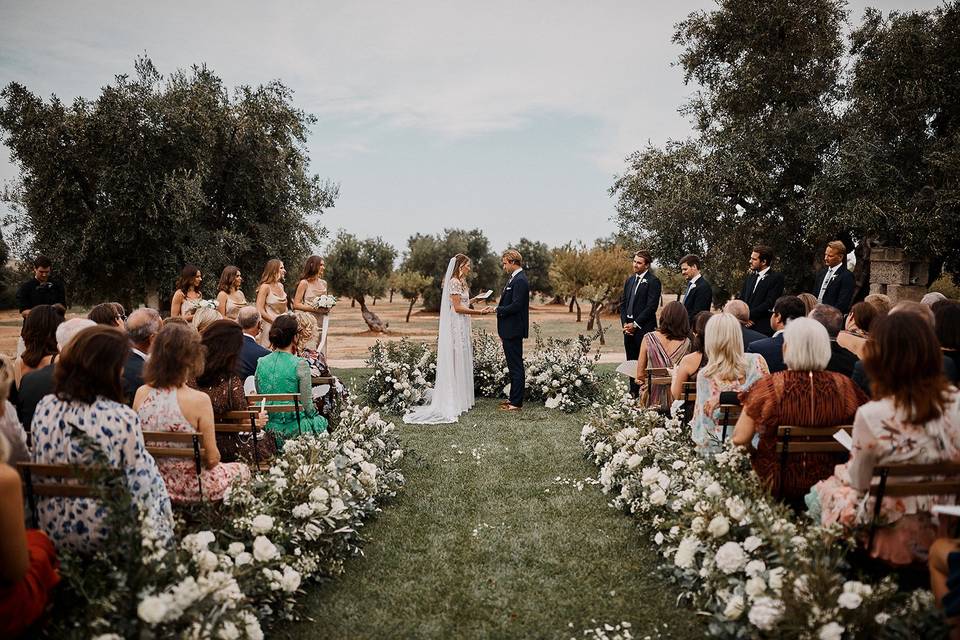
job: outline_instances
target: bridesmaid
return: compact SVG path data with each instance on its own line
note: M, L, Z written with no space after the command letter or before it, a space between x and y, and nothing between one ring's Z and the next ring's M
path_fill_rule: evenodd
M321 256L311 255L306 262L293 299L293 308L304 323L311 325L312 330L308 339L301 347L307 349L316 350L319 344L322 328L323 316L329 313L328 309L318 309L313 306L313 302L319 297L327 293L327 283L322 278L325 268L324 260Z
M200 289L202 281L202 275L200 270L196 265L186 264L182 270L176 284L176 289L171 304L170 317L183 317L186 321L191 321L203 298Z
M218 284L217 304L219 313L225 318L236 321L241 308L249 304L240 288L243 280L241 273L238 267L231 265L224 268Z
M278 259L271 259L266 263L257 292L256 307L261 316L262 328L258 341L263 346L269 348L269 335L271 326L278 316L285 314L288 310L288 298L282 283L287 272L282 261Z

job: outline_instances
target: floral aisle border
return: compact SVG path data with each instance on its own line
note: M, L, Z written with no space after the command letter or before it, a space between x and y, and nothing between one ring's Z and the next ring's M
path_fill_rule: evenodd
M65 554L61 560L65 589L44 632L48 637L117 640L124 638L207 638L231 640L264 638L261 622L295 618L296 599L304 582L342 574L344 558L360 551L359 528L384 500L396 495L405 482L399 466L403 456L395 426L349 397L331 433L288 440L268 470L230 489L222 505L199 513L206 524L179 525L175 548L162 546L150 521L131 518L129 496L106 497L112 527L110 539L93 558Z
M676 415L668 418L639 406L619 382L598 398L580 435L586 456L600 467L599 479L603 491L613 496L611 506L632 514L663 557L665 567L681 590L680 598L709 617L708 634L718 638L798 638L811 639L940 637L944 625L928 591L902 594L891 576L872 584L854 579L846 559L855 542L838 526L829 528L797 518L763 489L744 450L732 446L708 461L696 454L688 430Z
M526 375L525 396L528 401L543 401L546 407L570 413L591 405L602 387L605 377L595 370L600 354L599 350L591 354L593 340L582 336L578 338L543 338L539 326L534 324L534 348L525 355ZM384 343L379 341L371 347L367 364L373 371L366 384L366 396L369 403L399 416L411 407L424 402L435 381L436 353L429 345L404 338L396 342ZM509 377L500 339L482 328L473 331L474 374L475 394L479 397L496 398L509 396Z

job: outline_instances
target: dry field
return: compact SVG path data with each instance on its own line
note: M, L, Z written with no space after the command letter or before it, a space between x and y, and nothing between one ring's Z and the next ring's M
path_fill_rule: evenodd
M381 299L371 308L390 326L387 335L370 333L361 316L359 307L351 308L348 302L343 302L334 309L331 316L328 356L333 366L350 367L363 366L369 348L377 339L396 340L406 337L420 341L432 341L436 339L438 314L415 310L408 323L404 322L408 304L401 299L391 303ZM568 313L565 305L531 305L531 323L539 323L544 336L563 337L574 337L586 331L586 307L584 311L582 323L575 323L576 313ZM21 324L16 310L0 311L0 352L10 355L14 354ZM617 353L622 356L623 351L618 315L604 315L602 319L608 343L602 348L605 361L618 361ZM496 333L496 318L492 315L473 318L474 326ZM72 309L68 317L84 315L86 310Z

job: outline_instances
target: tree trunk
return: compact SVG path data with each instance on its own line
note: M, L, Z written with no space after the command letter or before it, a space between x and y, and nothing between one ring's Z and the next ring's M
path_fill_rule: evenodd
M555 305L563 305L564 301L563 297L559 295L555 295L553 299L550 304Z
M360 296L359 299L355 298L353 299L360 305L362 317L371 331L379 333L385 333L389 324L383 322L376 314L369 310L369 309L366 305L364 296Z
M571 296L571 300L570 300L568 312L571 313L573 312L574 306L576 304L577 300L575 295Z
M417 300L417 298L413 298L415 299L411 299L407 314L406 315L406 322L409 323L412 310Z
M575 304L576 306L576 311L577 315L576 319L576 323L580 323L581 321L581 308L578 301L574 298L571 304Z
M394 290L390 288L389 293L389 302L392 303L393 301Z
M351 308L354 308L356 305L356 299L352 299L351 304Z
M377 297L374 297L373 299L372 306L376 306L377 301Z
M605 345L605 337L602 322L602 320L600 316L604 306L603 304L599 304L597 309L596 318L600 344L601 346Z
M592 331L593 329L597 314L598 305L595 301L591 301L591 307L588 314L588 322L586 328L587 331ZM578 308L578 316L579 314L579 306Z

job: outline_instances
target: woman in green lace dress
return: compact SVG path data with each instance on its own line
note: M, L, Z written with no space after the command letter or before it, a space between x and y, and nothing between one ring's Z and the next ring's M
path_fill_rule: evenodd
M298 326L297 318L292 315L282 315L277 317L270 329L269 338L274 351L258 361L255 374L256 387L259 394L299 393L301 408L299 430L296 415L292 412L270 413L266 428L272 431L280 440L297 436L300 433L319 433L327 430L327 420L317 412L312 400L310 371L307 362L295 355Z

